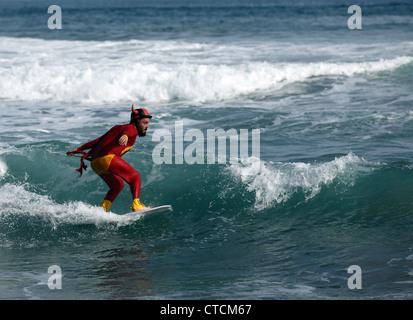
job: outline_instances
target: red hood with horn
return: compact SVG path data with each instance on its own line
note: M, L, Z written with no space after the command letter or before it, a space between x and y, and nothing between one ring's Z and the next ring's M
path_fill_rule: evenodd
M137 109L137 110L134 109L134 105L132 105L131 109L132 111L131 116L131 120L145 118L152 118L152 117L146 109L142 108Z

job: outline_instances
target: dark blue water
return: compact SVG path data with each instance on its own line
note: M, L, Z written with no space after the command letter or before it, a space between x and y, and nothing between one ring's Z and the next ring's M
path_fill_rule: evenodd
M350 30L347 26L349 3L341 1L166 1L88 1L54 2L62 8L62 29L48 29L48 1L0 1L0 263L0 299L412 299L413 267L412 234L413 215L411 191L413 187L413 92L413 5L408 1L359 1L362 12L362 30ZM66 157L65 152L99 136L115 125L128 122L131 104L146 107L153 116L149 131L124 158L142 174L141 202L151 206L171 204L174 212L144 218L124 215L130 210L130 195L127 185L106 214L98 206L108 190L105 183L89 169L78 178L79 159ZM249 155L231 163L229 137L224 162L207 163L207 131L219 129L234 130L238 139L243 129L249 132ZM157 163L154 159L161 128L171 134L172 164ZM61 289L49 290L49 266L59 265L63 276ZM196 149L203 163L191 164L187 161L194 153L182 154L197 139L191 134L197 131L204 149ZM362 271L362 289L348 288L349 266L358 265ZM252 130L259 129L260 155L252 157ZM180 124L189 137L180 151L175 134ZM186 161L175 163L180 156Z

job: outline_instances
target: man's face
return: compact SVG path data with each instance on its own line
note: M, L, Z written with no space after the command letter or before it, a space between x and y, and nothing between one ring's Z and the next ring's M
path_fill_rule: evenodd
M140 137L144 137L146 135L146 131L148 130L150 119L148 118L144 118L139 122L138 129L138 134Z

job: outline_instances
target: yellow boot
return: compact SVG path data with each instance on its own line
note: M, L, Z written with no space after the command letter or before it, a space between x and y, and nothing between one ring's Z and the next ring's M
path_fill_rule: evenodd
M134 211L136 211L146 208L144 204L140 203L139 198L135 198L132 203L132 205L131 209Z
M112 204L112 202L108 200L104 199L101 204L100 206L105 209L106 212L108 212Z

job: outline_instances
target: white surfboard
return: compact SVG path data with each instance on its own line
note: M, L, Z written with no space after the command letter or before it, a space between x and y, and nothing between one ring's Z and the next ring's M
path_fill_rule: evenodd
M128 215L136 215L134 214L145 216L151 215L157 213L165 212L168 211L172 211L172 206L170 205L163 205L161 206L155 207L148 209L128 213Z

